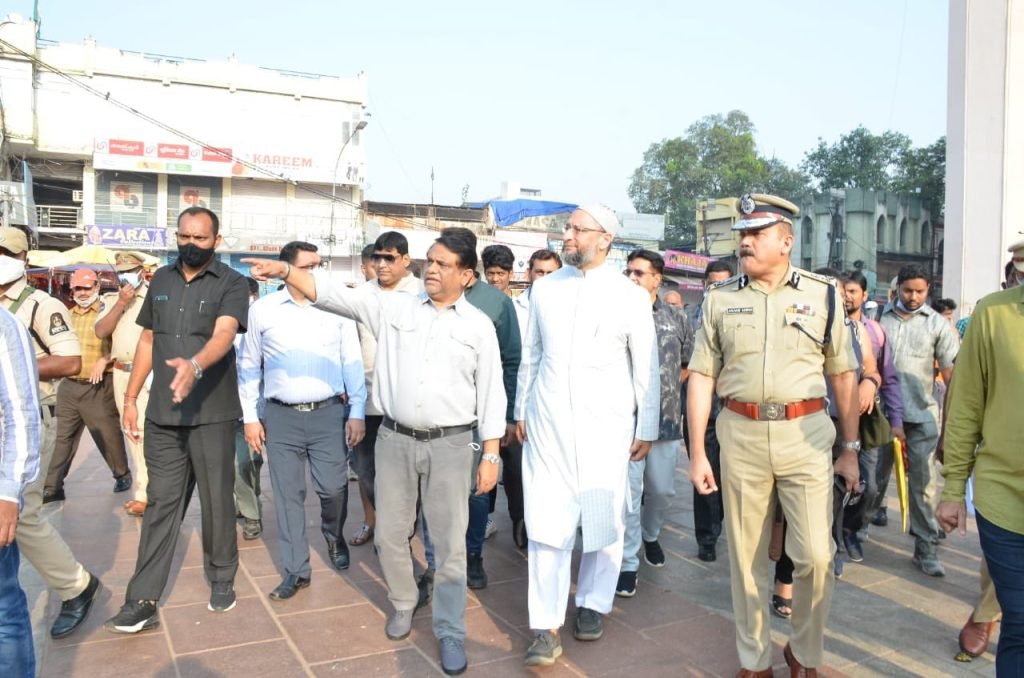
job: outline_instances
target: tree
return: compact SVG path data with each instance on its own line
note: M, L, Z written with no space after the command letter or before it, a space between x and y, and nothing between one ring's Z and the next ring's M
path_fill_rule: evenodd
M817 147L806 153L800 168L809 175L819 190L860 187L867 189L886 190L891 188L895 179L899 176L902 158L911 148L910 138L901 133L887 131L880 135L874 135L862 125L841 137L837 143L829 144L819 137Z
M946 163L946 139L945 135L929 146L909 150L902 159L898 176L893 183L893 190L909 193L919 193L924 206L934 218L942 218L944 214Z
M638 212L665 213L669 226L663 244L668 247L689 247L696 243L695 211L698 200L728 196L738 196L747 192L773 192L793 197L806 191L807 178L775 158L767 159L758 154L754 137L755 127L746 114L737 110L723 115L706 116L691 125L684 136L653 143L644 154L643 163L634 172L627 192Z

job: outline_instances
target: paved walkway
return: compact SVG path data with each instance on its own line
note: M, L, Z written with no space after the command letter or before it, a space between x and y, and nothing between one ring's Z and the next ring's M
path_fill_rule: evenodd
M223 616L206 611L209 589L203 575L198 506L194 504L184 523L170 585L161 606L161 627L137 636L117 636L102 630L102 623L120 607L134 565L141 521L120 510L125 495L112 495L110 474L87 439L69 478L66 503L48 509L77 556L104 584L90 619L70 638L53 642L45 633L60 603L49 599L32 567L23 565L23 577L33 606L41 675L49 677L156 676L163 678L211 676L440 676L428 609L416 614L412 636L401 643L387 640L382 630L390 605L371 546L352 548L353 566L342 574L330 569L319 533L315 494L309 490L308 526L313 549L313 585L289 601L274 603L266 595L281 580L276 567L276 531L269 478L264 481L265 532L260 540L248 543L239 536L240 566L236 584L238 607ZM849 564L836 590L827 640L827 675L994 675L991 653L967 665L954 662L957 634L976 597L979 555L976 533L947 539L940 552L948 574L943 580L925 577L910 564L912 541L892 528L873 528L864 564ZM698 561L692 529L691 495L684 464L677 470L678 495L662 541L669 561L663 569L641 566L638 595L631 599L617 599L601 642L577 643L571 635L571 603L563 656L556 666L537 672L546 675L734 676L737 670L724 538L715 564ZM521 660L531 639L526 609L526 557L514 547L502 495L496 517L500 529L484 549L489 588L470 594L467 612L469 675L494 677L526 674ZM788 630L788 622L772 618L776 674L785 675L781 650ZM360 524L361 509L353 482L348 534Z

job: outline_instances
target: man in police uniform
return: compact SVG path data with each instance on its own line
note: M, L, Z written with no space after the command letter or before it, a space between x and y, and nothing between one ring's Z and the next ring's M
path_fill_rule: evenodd
M120 291L103 296L100 315L95 325L95 334L102 339L111 338L111 357L113 361L113 384L115 401L120 418L124 417L124 396L129 380L136 347L143 329L135 322L148 292L149 285L143 274L143 258L139 252L126 251L116 254L115 265L121 284ZM141 517L147 505L148 472L143 452L143 444L125 436L129 453L134 469L134 489L132 498L123 505L128 514ZM144 382L137 397L137 412L144 413L148 405L149 395L148 383Z
M771 592L768 555L769 533L775 495L781 503L789 525L786 549L796 565L791 644L785 646L784 657L794 677L802 670L815 677L822 661L824 628L833 589L831 522L833 473L839 474L849 492L858 483L858 426L856 360L838 291L833 280L794 268L788 260L794 241L792 222L798 207L781 198L756 194L740 198L741 217L732 228L740 232L739 255L744 274L714 286L706 296L690 365L687 417L692 448L690 477L698 492L706 495L718 489L703 443L715 389L723 405L718 421L733 603L742 676L770 676L772 663L768 599ZM843 451L833 466L831 450L837 431L825 409L826 375L832 382L841 425Z
M39 385L42 422L39 469L48 469L53 455L56 437L56 421L54 414L56 399L56 382L65 377L77 374L81 367L81 352L79 340L72 330L68 311L60 301L28 285L24 265L27 256L28 242L24 231L11 227L0 228L0 299L6 309L18 317L29 330L34 342L40 381ZM18 541L21 552L33 565L62 600L61 612L51 628L51 636L58 638L69 635L85 620L100 584L99 580L86 571L54 528L40 513L46 473L42 472L26 488L23 495L24 504L18 527Z

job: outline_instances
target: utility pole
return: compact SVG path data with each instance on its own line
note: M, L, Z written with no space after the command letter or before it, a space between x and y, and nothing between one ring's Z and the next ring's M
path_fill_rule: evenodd
M431 167L431 172L430 176L431 184L430 202L432 206L434 203L434 185L435 177L434 166Z

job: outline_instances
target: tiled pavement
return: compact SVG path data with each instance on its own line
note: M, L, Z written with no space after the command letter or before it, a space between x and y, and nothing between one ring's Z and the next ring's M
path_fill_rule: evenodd
M353 566L342 574L329 568L317 525L316 497L308 491L308 527L313 549L313 585L290 600L273 604L266 595L279 582L270 481L264 479L265 532L259 541L239 541L238 606L223 616L206 611L209 589L203 576L198 507L193 505L183 525L170 584L162 604L160 629L129 637L106 633L101 624L119 608L134 565L140 522L119 510L125 495L112 495L109 473L87 437L69 479L66 504L47 509L80 560L102 580L104 586L89 620L72 637L56 642L44 634L60 603L49 599L29 565L22 568L33 614L42 677L154 676L172 678L207 676L439 676L436 643L431 633L429 609L417 613L410 638L392 643L382 633L386 614L391 608L371 546L352 548ZM873 529L864 564L849 564L837 587L826 644L829 675L993 675L991 653L968 664L955 663L956 635L976 596L979 553L976 534L949 537L940 551L948 572L944 580L925 577L910 565L911 541L892 528ZM572 603L563 640L565 653L556 666L536 672L550 676L607 675L675 676L708 675L732 676L737 670L724 537L717 563L697 561L692 529L691 496L684 463L677 471L678 495L662 541L668 556L667 566L657 570L642 564L638 595L631 599L617 599L602 641L577 643L571 635ZM496 516L500 529L485 547L485 564L491 582L486 590L470 593L467 612L469 676L523 675L522 657L530 641L526 604L526 559L513 545L502 496ZM789 625L772 618L776 675L786 675L781 652ZM354 482L350 487L349 534L360 524L361 512Z

